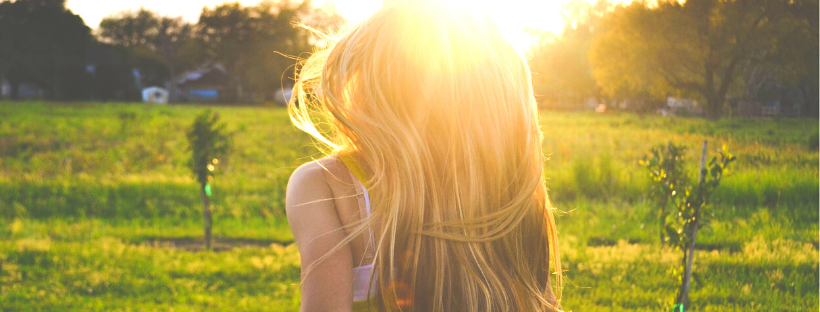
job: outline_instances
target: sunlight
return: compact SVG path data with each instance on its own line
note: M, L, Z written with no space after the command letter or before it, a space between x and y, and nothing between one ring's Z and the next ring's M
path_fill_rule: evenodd
M512 44L520 51L528 49L532 43L532 39L526 30L544 31L560 33L563 26L561 11L562 4L567 0L508 0L504 1L488 0L448 0L461 6L470 7L487 12L495 19L497 24L505 34Z
M516 48L520 51L526 51L533 43L533 39L529 32L549 32L560 35L564 26L563 8L566 4L579 1L593 3L598 0L507 0L503 1L495 0L440 0L448 1L467 8L484 10L490 13L496 20L499 26ZM329 5L334 8L351 23L359 23L381 8L382 4L385 0L321 0L316 3ZM623 4L631 2L631 0L614 0L613 3Z
M560 33L563 24L561 16L562 4L568 0L509 0L505 1L485 0L445 0L467 8L485 10L491 14L516 48L522 51L527 49L531 44L532 40L525 30L530 29ZM359 23L381 8L383 0L325 0L318 3L325 3L332 6L351 23Z

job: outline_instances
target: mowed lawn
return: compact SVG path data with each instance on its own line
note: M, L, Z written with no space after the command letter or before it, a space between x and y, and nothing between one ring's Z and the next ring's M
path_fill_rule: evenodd
M166 106L114 103L0 103L0 311L122 310L127 311L295 311L299 304L299 257L284 217L284 192L288 177L299 164L321 156L308 136L293 129L283 108L213 107L232 133L234 152L218 166L213 189L216 252L200 251L201 223L198 188L185 165L188 153L185 132L199 112L208 107L188 105ZM737 157L714 197L715 206L712 224L699 233L689 311L818 311L818 283L818 120L805 119L748 120L731 118L712 123L699 119L644 116L622 113L607 114L542 112L546 174L552 200L561 213L557 219L565 280L563 306L571 311L670 311L678 282L673 271L680 260L680 251L660 247L656 213L646 197L650 180L638 161L650 147L670 141L688 146L688 169L694 177L701 142L708 139L711 152L725 144Z

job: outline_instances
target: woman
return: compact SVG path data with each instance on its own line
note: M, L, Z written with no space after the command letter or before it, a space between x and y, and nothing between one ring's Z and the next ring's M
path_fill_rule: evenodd
M543 158L537 110L527 64L488 16L429 0L413 0L386 4L380 11L345 33L328 48L311 56L300 68L289 109L294 124L320 141L327 157L305 164L296 170L289 181L286 200L288 218L302 258L302 311L560 311L560 266L552 210L542 176ZM559 295L556 299L550 283L552 270Z

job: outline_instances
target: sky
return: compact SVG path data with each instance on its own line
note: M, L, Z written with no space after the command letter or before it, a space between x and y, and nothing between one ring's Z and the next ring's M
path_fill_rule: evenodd
M459 2L469 6L485 4L491 7L493 13L508 35L513 43L520 46L526 46L529 38L524 32L524 28L529 28L556 33L560 33L563 25L561 14L562 4L571 0L441 0ZM196 23L203 7L213 7L223 3L237 1L212 0L67 0L67 7L73 12L81 16L89 27L96 29L103 18L117 12L125 10L137 10L141 7L157 12L161 15L168 16L180 16L189 22ZM365 19L380 8L383 0L314 0L315 5L322 5L326 3L335 6L336 10L349 21L355 23ZM236 0L244 5L256 5L260 0ZM583 1L595 1L593 0L579 0Z

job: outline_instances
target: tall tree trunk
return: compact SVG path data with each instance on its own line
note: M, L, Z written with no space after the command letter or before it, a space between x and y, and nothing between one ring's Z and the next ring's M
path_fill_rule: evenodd
M176 102L175 77L176 73L175 69L174 54L174 49L171 47L172 43L170 42L165 42L164 56L167 62L169 70L169 81L166 86L168 93L168 103L172 103Z
M716 98L716 96L710 96L707 100L706 110L705 113L705 117L710 120L719 120L721 113L721 109L723 105L723 101Z
M801 109L801 116L807 117L818 118L820 109L820 99L818 99L818 92L815 91L814 87L807 85L801 87L804 99L804 104L805 108Z
M204 230L206 249L210 251L212 248L212 213L210 209L210 205L209 198L208 194L206 190L206 184L201 184L201 198L203 206L203 220Z
M9 80L10 88L11 86L10 98L13 100L19 100L20 86L20 82L18 81Z
M176 90L174 81L175 77L175 69L173 61L169 59L168 63L169 65L169 76L170 74L169 82L167 86L168 96L168 103L172 103L176 102Z
M718 97L714 85L714 67L708 62L704 65L705 71L705 80L704 89L701 91L706 100L706 104L705 117L710 120L717 120L719 117L720 105L722 105L722 101L718 101Z
M55 71L52 76L53 77L53 81L51 85L51 91L49 95L54 100L60 101L65 99L64 98L61 77L57 71Z
M684 298L683 300L684 292L684 282L679 285L678 293L675 300L675 304L673 307L673 312L684 312ZM683 255L681 263L681 266L685 268L687 264L688 254L688 250L684 249L683 251Z
M1 66L0 69L0 101L2 101L5 97L5 95L3 91L4 83L6 81L4 73L4 71ZM2 65L1 62L0 65Z
M237 77L236 88L236 99L234 104L240 103L244 103L244 93L241 80Z

